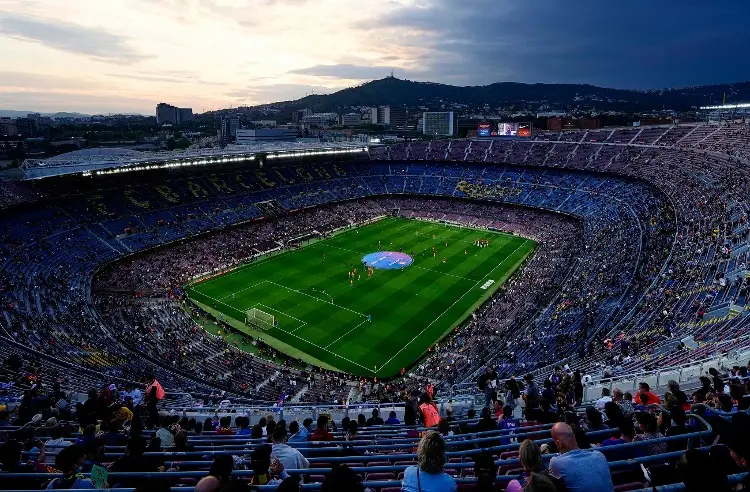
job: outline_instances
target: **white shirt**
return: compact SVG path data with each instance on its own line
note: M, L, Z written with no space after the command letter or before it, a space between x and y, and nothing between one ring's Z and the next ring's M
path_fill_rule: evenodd
M293 469L305 469L309 468L309 461L296 449L286 444L282 444L273 444L271 456L278 459L282 463L284 470Z
M603 411L607 402L613 401L611 396L604 396L597 400L595 404L595 408L600 411Z

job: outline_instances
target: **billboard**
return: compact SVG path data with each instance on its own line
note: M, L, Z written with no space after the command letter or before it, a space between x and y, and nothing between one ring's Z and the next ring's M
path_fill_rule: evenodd
M482 122L478 124L478 126L477 133L479 137L487 137L491 136L492 130L491 125L492 127L491 123L487 122Z
M532 123L503 122L498 124L498 136L530 137L531 137L532 133Z

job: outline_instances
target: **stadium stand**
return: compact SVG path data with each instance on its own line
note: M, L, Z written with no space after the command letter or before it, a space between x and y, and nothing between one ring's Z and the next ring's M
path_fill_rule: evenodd
M0 489L93 488L107 484L131 490L226 490L241 488L300 490L287 475L302 477L303 489L413 491L417 473L443 490L520 490L525 482L548 482L585 490L741 490L750 486L747 476L750 445L747 314L749 229L748 224L750 133L745 123L543 133L530 140L446 140L405 143L371 149L370 160L309 158L251 169L232 165L107 176L88 181L70 177L2 184L0 318L0 459ZM203 329L206 313L187 307L180 290L188 279L232 268L313 230L323 234L392 212L407 217L492 228L536 239L541 244L527 264L462 326L402 376L379 382L308 367L259 343L260 356L249 355ZM396 415L381 425L372 408ZM278 404L279 394L290 394L289 403Z

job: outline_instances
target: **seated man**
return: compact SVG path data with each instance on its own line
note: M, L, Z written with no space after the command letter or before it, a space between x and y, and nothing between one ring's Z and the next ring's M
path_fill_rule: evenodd
M578 447L573 429L566 423L556 423L552 429L552 440L561 454L552 458L550 462L550 474L561 480L569 492L601 492L614 491L613 485L607 461L603 454L595 450L583 450Z

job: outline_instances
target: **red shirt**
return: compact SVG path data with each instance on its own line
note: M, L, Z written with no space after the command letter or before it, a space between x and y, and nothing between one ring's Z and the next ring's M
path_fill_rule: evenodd
M643 405L658 404L661 402L660 398L656 395L650 392L640 392L640 400Z
M331 433L324 429L317 429L310 435L309 440L312 441L331 441L334 439Z

